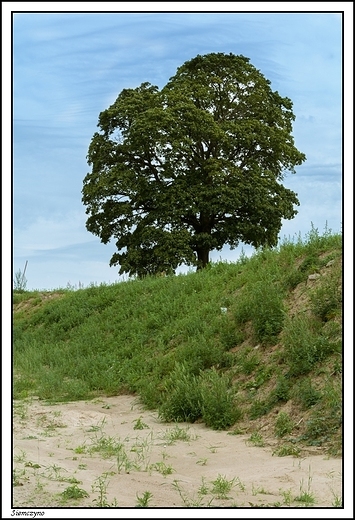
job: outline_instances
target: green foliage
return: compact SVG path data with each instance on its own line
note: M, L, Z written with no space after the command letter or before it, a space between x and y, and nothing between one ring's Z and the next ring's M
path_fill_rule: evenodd
M340 264L336 269L332 270L330 274L327 274L321 278L320 284L313 292L310 297L311 301L311 309L315 316L319 317L322 321L326 322L330 320L341 313L342 305L342 277Z
M274 390L273 390L271 394L272 398L276 401L282 401L287 402L289 399L290 395L291 383L289 379L282 375L278 377L276 386Z
M91 398L102 395L136 394L146 408L158 410L161 418L167 421L203 421L215 430L228 428L242 419L258 419L291 399L298 409L310 409L308 420L301 423L300 439L306 443L326 443L333 452L340 450L341 398L342 350L342 325L336 308L334 317L323 321L320 315L315 314L311 297L322 303L323 288L337 280L340 273L341 237L330 235L323 237L314 232L307 242L287 241L277 250L265 249L234 263L218 262L198 272L185 275L160 277L152 276L110 285L93 286L78 290L60 290L56 293L14 293L13 336L13 395L16 400L34 396L55 402ZM289 294L285 280L293 266L299 265L299 260L311 256L321 259L322 266L330 257L334 262L316 283L302 285L302 300L293 308L295 293ZM92 448L117 458L117 467L130 469L138 462L130 459L115 439L101 438L98 434L94 444L80 447L86 453ZM278 326L269 333L261 322L269 320L268 308ZM133 424L133 429L141 429L145 424L138 419ZM277 415L270 415L267 420L275 421ZM257 333L260 345L256 348Z
M294 427L294 422L287 413L283 412L280 412L277 417L275 425L275 433L277 437L283 437L287 434L291 433Z
M321 398L322 394L313 387L312 382L310 378L305 378L300 383L296 392L295 397L298 401L299 400L303 408L306 409L310 408L316 404Z
M166 397L164 401L160 406L158 410L161 418L166 421L185 421L194 422L202 416L202 399L199 378L189 372L186 364L178 364L167 381L165 387Z
M251 420L257 419L258 418L266 414L272 409L273 403L268 400L260 400L256 398L257 399L254 399L250 407L249 412L249 416Z
M289 375L298 376L308 373L316 363L324 360L331 354L340 350L341 346L340 342L336 341L329 337L329 334L321 329L319 323L310 317L304 316L297 316L287 320L284 329L284 341L285 357L289 367Z
M75 500L87 497L89 496L87 492L76 485L72 485L74 486L67 487L61 494L61 496L65 499L75 499Z
M227 499L229 495L227 495L235 484L236 478L229 480L224 476L219 474L216 479L212 482L213 486L211 490L212 493L216 495L218 499Z
M342 425L342 395L341 382L328 382L324 387L321 394L321 397L314 406L312 413L306 423L306 430L302 438L304 440L309 444L319 446L331 441L337 433L341 431Z
M202 417L206 425L214 429L225 429L231 426L241 417L241 413L235 402L235 391L232 386L229 377L223 374L219 374L216 370L212 369L204 372L201 378Z
M136 493L137 501L137 506L135 507L148 507L149 502L153 496L153 495L151 492L147 491L145 491L142 496L140 496L137 494Z
M145 82L136 88L124 89L110 107L99 114L99 131L94 134L89 147L87 159L92 170L84 179L82 198L88 217L85 227L105 243L115 239L118 252L111 257L110 265L120 265L120 273L142 276L164 272L171 275L181 263L202 268L208 264L210 250L220 250L226 244L235 247L242 242L258 247L262 245L276 246L282 219L292 219L297 212L294 207L299 204L296 194L281 183L286 172L295 173L295 166L302 164L307 157L295 147L292 132L293 116L291 99L282 97L270 88L270 82L242 55L211 53L186 61L162 89Z
M134 421L134 424L133 429L137 430L141 430L150 427L147 424L142 421L142 417L140 417Z
M301 452L300 448L296 446L287 444L283 444L275 449L272 454L281 457L288 456L299 457Z
M270 280L262 280L255 285L252 295L251 306L251 318L256 340L261 343L274 344L278 334L282 329L284 317L283 299L280 289Z
M240 417L240 412L235 403L233 390L228 377L220 374L214 369L208 370L202 373L200 377L189 374L185 365L178 365L176 369L167 383L166 389L167 397L159 408L159 415L166 421L188 421L193 422L202 417L206 425L214 429L225 429L235 423Z
M258 447L262 447L265 446L265 442L262 436L259 432L253 432L247 442L253 445Z

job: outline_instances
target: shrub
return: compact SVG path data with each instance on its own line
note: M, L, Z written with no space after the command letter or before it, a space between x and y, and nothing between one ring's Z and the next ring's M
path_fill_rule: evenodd
M234 391L231 386L229 378L225 375L220 375L214 368L201 374L202 417L206 425L214 429L225 429L231 426L240 418L241 414L240 410L236 407Z
M201 403L201 392L199 384L199 378L189 372L187 365L183 364L177 364L175 369L167 380L165 385L164 402L158 407L159 416L166 421L183 421L194 422L201 417L202 412Z
M250 288L250 292L246 297L250 300L244 309L244 320L247 314L249 320L251 320L254 334L256 341L267 344L274 344L277 336L282 329L284 318L284 309L282 296L282 292L279 287L275 284L271 277L267 277L254 283Z
M286 289L293 290L297 285L306 280L306 276L302 270L297 269L293 269L287 273L284 279L284 284Z
M321 327L314 319L304 316L297 316L288 320L284 329L284 339L285 359L289 366L289 375L296 376L308 373L316 363L323 360L332 353L338 351L340 347L340 342L331 341L327 334L322 333Z
M283 437L287 434L291 433L294 427L294 423L287 413L283 412L280 412L276 420L275 427L275 435L278 437Z
M315 316L319 317L322 321L326 322L334 317L338 313L341 311L342 303L342 296L341 275L340 268L333 270L329 275L322 277L320 286L312 292L310 296L311 302L311 309Z
M267 414L272 408L272 404L270 401L266 400L255 400L252 404L249 411L249 418L253 420Z
M295 398L300 401L301 404L304 409L307 409L313 406L318 402L321 397L321 393L316 390L312 385L311 379L305 378L300 384L295 395Z
M284 376L279 376L275 389L271 392L271 398L275 401L282 401L287 402L289 399L290 390L291 386L289 379Z

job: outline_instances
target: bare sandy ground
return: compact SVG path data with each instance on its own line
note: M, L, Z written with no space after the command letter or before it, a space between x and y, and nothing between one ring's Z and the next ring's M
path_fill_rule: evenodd
M319 454L302 457L280 457L273 455L273 446L257 447L250 443L248 435L233 435L208 429L203 424L161 423L156 413L144 411L131 395L97 399L89 402L76 402L47 405L38 400L14 402L13 456L14 464L13 508L28 507L121 507L134 508L140 505L165 508L194 507L304 507L341 507L342 479L342 461Z

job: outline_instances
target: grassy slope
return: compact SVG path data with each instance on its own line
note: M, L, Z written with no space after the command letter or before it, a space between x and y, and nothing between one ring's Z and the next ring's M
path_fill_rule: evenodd
M95 286L75 291L14 293L14 398L22 398L36 395L43 399L60 401L82 399L102 394L137 393L146 407L158 409L162 418L168 420L203 421L212 428L251 433L255 443L271 436L289 453L296 450L295 444L322 446L335 455L341 451L342 341L342 236L329 233L320 236L313 229L306 240L295 243L286 242L276 251L265 251L232 264L218 263L201 272L173 277L154 277L106 286ZM321 274L317 280L309 280L308 276L314 273Z

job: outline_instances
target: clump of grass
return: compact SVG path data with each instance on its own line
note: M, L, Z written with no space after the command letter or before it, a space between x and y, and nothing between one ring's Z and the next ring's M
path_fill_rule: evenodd
M256 398L257 399L254 399L250 407L249 412L249 416L251 420L257 419L258 418L268 413L272 409L273 403L269 400L260 400Z
M186 363L180 363L176 365L175 369L165 383L165 389L166 397L164 402L158 407L159 415L164 421L194 422L202 416L201 396L200 383L198 377L191 373Z
M310 317L304 316L296 316L292 319L288 319L284 328L284 345L286 361L289 367L289 376L299 376L304 374L308 374L315 364L325 359L331 354L338 351L341 347L340 343L331 341L327 334L322 333L321 327L317 321Z
M215 494L218 499L228 499L228 494L231 490L232 488L235 484L235 478L228 480L226 477L219 474L216 479L212 482L213 486L211 490L212 493Z
M74 485L66 488L61 494L62 498L67 500L68 499L72 499L76 500L88 497L89 495L85 490L80 488L76 485Z
M307 409L312 407L320 400L322 395L320 391L316 390L313 385L311 379L307 377L307 378L303 379L300 383L295 391L295 399L301 403L303 409Z
M292 445L287 444L283 444L275 449L272 454L272 455L276 455L279 457L289 456L298 457L300 456L301 450L299 447Z
M291 433L294 427L294 422L287 413L283 412L280 412L276 420L275 425L275 435L278 437L283 437L287 434Z
M262 447L265 446L265 442L262 436L259 432L253 432L247 441L247 443L251 444L258 447Z
M310 296L311 302L311 309L314 315L321 319L324 323L332 319L341 313L342 305L341 270L339 266L336 271L332 271L329 275L322 277L320 286L312 292Z
M153 496L153 495L151 492L147 491L145 491L142 496L140 496L137 494L136 493L137 501L137 506L135 507L148 507L149 502Z
M176 424L173 428L166 430L162 436L162 438L167 444L171 445L180 440L181 441L189 442L191 440L195 440L197 436L193 436L189 431L189 427L187 427L183 428Z
M300 483L300 494L293 500L296 502L301 502L304 504L309 506L314 504L316 502L314 493L312 492L311 491L311 485L312 481L311 470L309 466L309 471L307 483L307 488L305 491L304 486L304 480L302 479Z
M150 470L154 470L158 472L164 476L172 474L175 471L171 465L167 465L164 461L160 461L160 462L155 463L150 466Z
M202 417L206 425L216 430L225 429L233 425L241 417L241 413L236 404L235 399L235 392L231 384L228 376L219 374L216 370L212 369L204 373L202 377L201 385Z
M142 417L140 417L134 421L134 424L133 429L136 430L140 430L145 429L150 427L145 423L142 421Z

